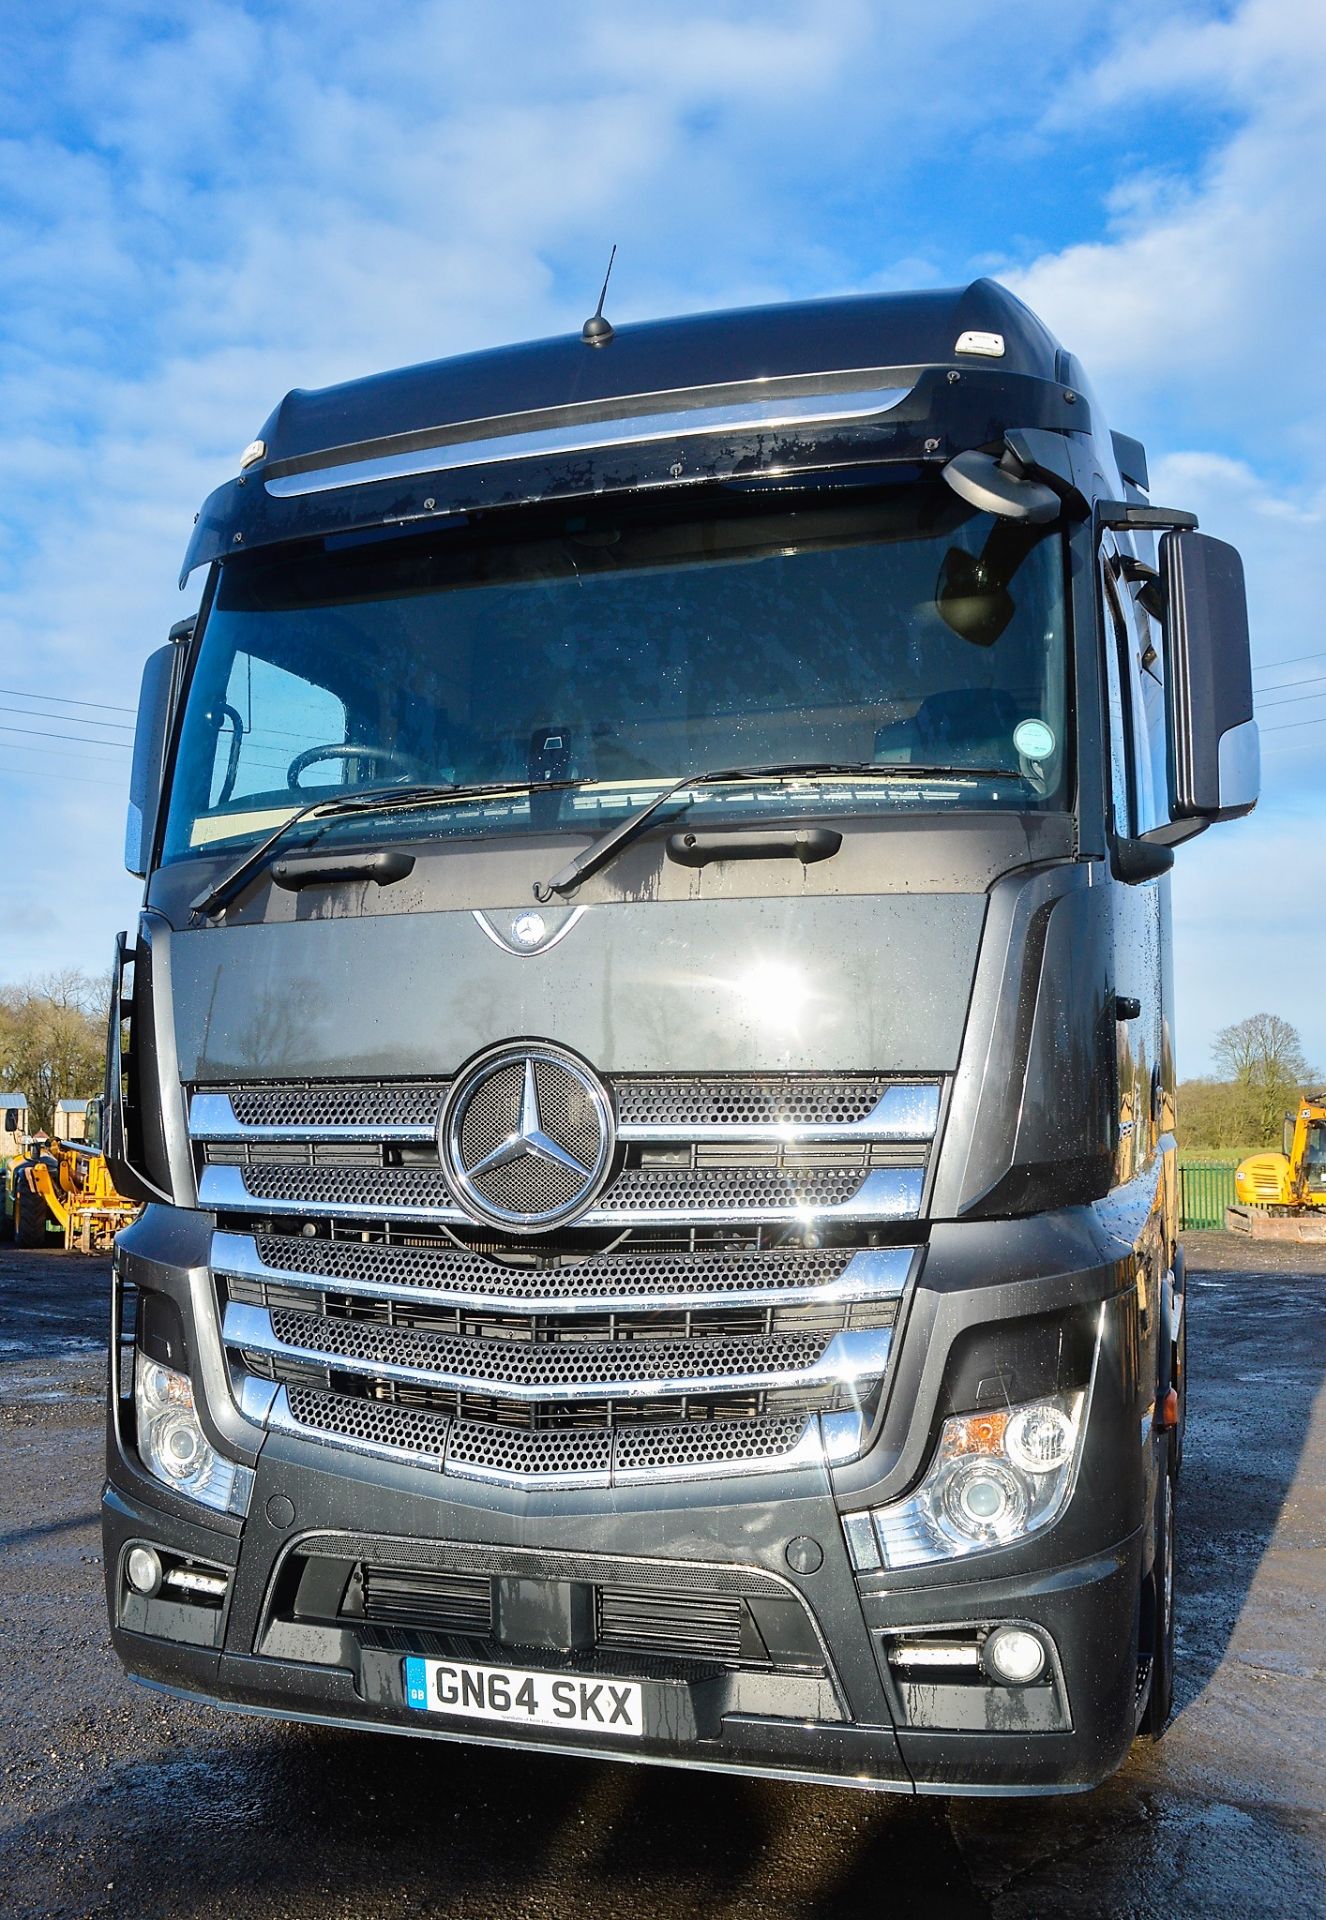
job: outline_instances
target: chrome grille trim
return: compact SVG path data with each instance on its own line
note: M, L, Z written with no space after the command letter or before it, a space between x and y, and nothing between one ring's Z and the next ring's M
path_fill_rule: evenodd
M791 1145L814 1144L926 1143L935 1137L941 1091L935 1082L886 1085L871 1109L857 1121L740 1120L720 1122L629 1117L632 1110L649 1105L650 1082L627 1079L621 1083L622 1116L617 1137L627 1144L676 1143ZM222 1145L299 1144L429 1144L437 1137L437 1113L429 1120L396 1121L381 1119L341 1122L304 1119L272 1123L241 1120L231 1092L195 1091L189 1105L189 1132L196 1143ZM356 1089L329 1085L323 1094L311 1089L251 1089L244 1097L250 1102L284 1097L316 1110L319 1098L352 1104L357 1094L366 1105L389 1109L394 1102L418 1112L420 1105L432 1102L439 1113L448 1086L430 1085ZM776 1097L779 1082L772 1083L770 1098Z
M757 1307L833 1306L901 1298L914 1254L911 1248L881 1248L810 1257L795 1251L729 1256L672 1255L653 1262L675 1271L675 1284L647 1291L629 1284L633 1268L642 1265L639 1255L610 1256L549 1270L512 1270L456 1249L444 1257L457 1277L426 1286L415 1280L366 1277L353 1271L336 1272L337 1255L363 1253L356 1244L328 1240L296 1241L300 1253L321 1256L325 1264L296 1268L264 1260L256 1236L216 1230L211 1239L211 1268L219 1275L322 1293L335 1292L410 1305L457 1306L490 1313L588 1315L644 1310L671 1311ZM410 1273L418 1256L418 1249L372 1248L378 1263ZM497 1281L515 1277L537 1283L505 1292ZM815 1266L838 1265L841 1270L826 1279L814 1278Z
M886 1370L892 1338L891 1328L851 1329L833 1334L815 1357L811 1352L819 1336L807 1334L612 1343L488 1341L257 1307L232 1301L225 1308L222 1336L227 1347L277 1360L438 1390L478 1393L516 1402L568 1402L659 1399L683 1395L814 1387L878 1380Z
M852 1192L838 1199L819 1202L797 1195L798 1178L804 1187L843 1185L841 1178L809 1169L803 1175L714 1172L707 1178L687 1170L649 1169L620 1176L596 1204L575 1220L576 1228L621 1230L628 1227L811 1225L916 1219L919 1215L924 1173L920 1167L869 1169ZM473 1226L462 1209L409 1195L440 1184L440 1176L415 1170L329 1169L256 1169L212 1164L200 1170L199 1203L204 1210L262 1216ZM742 1184L754 1195L762 1185L771 1198L724 1198L724 1190ZM668 1203L669 1186L700 1195L700 1199ZM653 1205L630 1201L631 1190L663 1196ZM274 1174L293 1176L288 1193ZM362 1198L344 1197L356 1187ZM704 1205L708 1190L716 1197Z
M727 1477L823 1467L826 1457L851 1458L861 1449L861 1423L855 1415L833 1415L843 1433L849 1420L857 1430L849 1446L841 1439L832 1455L821 1438L817 1417L810 1415L793 1438L789 1422L766 1423L779 1429L777 1440L791 1440L768 1451L753 1451L708 1460L689 1458L682 1467L671 1456L657 1465L631 1467L614 1461L609 1468L578 1472L550 1470L528 1473L475 1464L452 1456L452 1431L460 1424L436 1415L436 1446L411 1447L365 1437L340 1427L309 1424L294 1417L288 1388L280 1387L267 1420L268 1429L302 1441L366 1456L418 1466L459 1478L519 1488L603 1488L613 1485L637 1485L684 1479ZM351 1413L364 1405L330 1393L311 1396L327 1403L329 1420L340 1403ZM666 1450L674 1430L661 1427L649 1436L661 1451ZM744 1439L740 1423L735 1423L734 1439ZM615 1450L621 1434L612 1436Z

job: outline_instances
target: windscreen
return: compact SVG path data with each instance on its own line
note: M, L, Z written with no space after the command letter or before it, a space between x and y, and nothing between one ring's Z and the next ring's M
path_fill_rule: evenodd
M488 833L570 826L598 831L684 775L738 766L829 761L893 774L816 782L816 809L979 806L1039 809L1066 805L1067 689L1063 533L1022 527L974 511L939 481L860 488L722 493L679 509L676 499L608 503L590 512L504 513L406 538L349 537L225 564L207 615L177 753L165 848L167 860L264 834L308 800L405 782L511 786L510 793L338 826L343 833ZM804 786L741 794L746 807L808 809ZM696 812L732 803L722 787L695 791ZM947 771L947 781L921 780L920 769Z

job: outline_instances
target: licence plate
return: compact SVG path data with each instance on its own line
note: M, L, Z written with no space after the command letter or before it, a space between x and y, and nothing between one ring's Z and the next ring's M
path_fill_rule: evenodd
M643 1688L637 1683L410 1656L403 1661L406 1703L411 1709L463 1718L480 1718L516 1726L539 1726L598 1731L638 1738L643 1736Z

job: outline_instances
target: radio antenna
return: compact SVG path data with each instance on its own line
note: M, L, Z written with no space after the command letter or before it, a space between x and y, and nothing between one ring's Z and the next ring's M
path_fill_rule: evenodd
M616 242L612 247L607 270L595 312L585 322L582 329L582 340L587 344L596 348L606 346L614 338L614 329L603 313L603 307L617 249Z

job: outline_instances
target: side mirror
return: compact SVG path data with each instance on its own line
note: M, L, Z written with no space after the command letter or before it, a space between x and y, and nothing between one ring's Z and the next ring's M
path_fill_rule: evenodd
M171 628L169 644L151 653L145 664L141 682L131 768L124 855L126 870L140 878L147 876L164 774L165 756L177 669L183 644L191 637L195 623L192 617Z
M1160 542L1160 569L1165 589L1164 650L1169 702L1171 809L1173 820L1207 824L1248 814L1257 802L1260 777L1259 733L1254 715L1246 593L1241 558L1233 546L1194 531L1168 532Z

